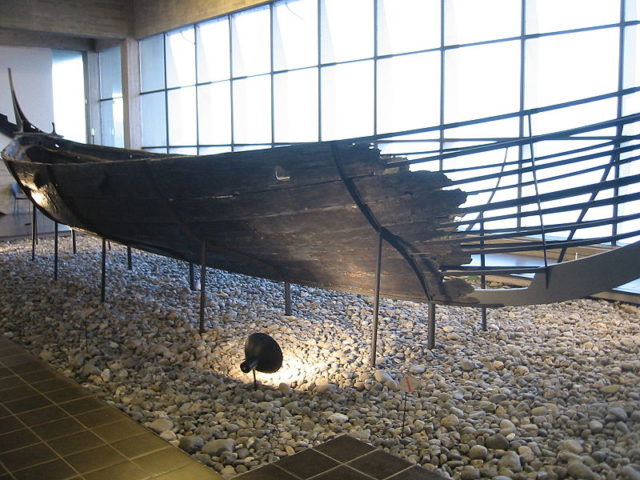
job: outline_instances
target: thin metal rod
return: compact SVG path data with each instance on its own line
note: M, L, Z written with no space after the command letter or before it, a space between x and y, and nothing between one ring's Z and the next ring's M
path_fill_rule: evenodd
M252 369L253 377L254 391L257 390L257 384L256 373L255 369L256 368Z
M101 265L101 302L104 303L106 298L106 253L107 247L106 249L107 242L105 238L103 238L102 241Z
M189 286L192 291L196 290L195 282L195 278L194 265L192 262L189 262Z
M132 270L132 250L130 246L127 246L127 266L128 270Z
M59 225L57 221L54 221L54 281L58 281L58 272L59 250Z
M382 256L382 249L383 241L382 230L380 230L378 237L376 265L375 295L374 298L373 325L370 362L371 366L375 368L376 362L377 339L378 333L379 307L380 299L381 274Z
M205 332L204 323L206 300L206 252L207 254L206 240L203 240L201 248L201 258L200 289L200 301L199 324L199 333L201 334Z
M73 254L76 254L77 252L76 232L76 231L72 229L72 248Z
M291 287L291 284L288 282L284 282L284 286L285 306L285 315L287 316L291 316L292 314Z
M435 349L435 340L436 318L436 304L432 302L429 303L428 318L428 349Z
M37 240L37 220L36 213L37 211L34 204L32 211L32 251L31 260L34 261L35 259L35 252Z

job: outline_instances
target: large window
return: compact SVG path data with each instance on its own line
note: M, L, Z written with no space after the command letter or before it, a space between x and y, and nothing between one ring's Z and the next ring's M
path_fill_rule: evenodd
M120 147L124 147L123 106L122 84L121 77L121 61L120 46L115 46L100 52L98 55L99 62L100 82L100 97L99 102L101 122L101 127L100 136L102 145Z
M441 152L494 140L532 136L615 118L638 110L640 95L607 98L601 101L525 116L522 111L609 93L640 85L637 62L640 24L635 0L280 0L140 41L142 84L142 127L144 148L160 152L205 154L299 142L320 141L382 134L514 113L511 117L484 124L472 124L415 135L401 143L379 143L383 151L415 158L427 152ZM551 141L529 148L523 145L498 154L505 157L496 162L496 152L424 163L421 168L441 168L456 180L470 179L542 157L536 165L544 165L545 154L551 163L537 178L515 175L502 177L497 192L489 193L494 181L467 181L468 205L532 194L534 182L539 181L540 194L557 187L566 168L590 168L580 181L593 182L635 172L637 162L609 169L612 154L606 149L579 165L553 167L554 155L562 149L592 148L618 132L613 128L570 145ZM543 219L596 218L613 212L593 209L588 212L557 212ZM620 204L616 213L633 211L637 204ZM493 224L494 228L511 228L513 220ZM602 228L630 229L630 223ZM623 194L624 188L616 192L602 192L601 196ZM540 220L531 216L524 223Z

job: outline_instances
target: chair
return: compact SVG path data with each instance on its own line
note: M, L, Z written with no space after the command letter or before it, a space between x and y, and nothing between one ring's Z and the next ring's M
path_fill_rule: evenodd
M22 200L26 200L29 207L30 205L29 198L26 196L17 183L13 183L11 186L12 193L14 198L14 214L19 211L18 206L18 202Z

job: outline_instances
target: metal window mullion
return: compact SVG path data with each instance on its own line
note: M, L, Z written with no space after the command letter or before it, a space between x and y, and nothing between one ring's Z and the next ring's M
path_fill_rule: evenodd
M195 59L194 63L195 73L195 105L196 127L196 153L199 154L200 152L199 121L199 88L198 83L199 79L198 70L198 53L199 49L197 29L195 24L193 25L194 33L194 55Z
M439 117L439 122L440 126L439 133L439 150L441 154L444 150L444 145L445 141L444 134L444 130L442 127L445 123L445 82L446 78L445 71L445 0L441 0L440 24L441 28L440 35L440 94ZM444 170L444 162L441 156L439 158L439 170Z
M378 17L379 5L380 0L371 0L373 3L373 67L373 127L374 136L378 134L378 33L379 21Z
M270 93L271 97L270 102L271 110L270 114L271 126L271 147L273 148L275 144L275 89L274 66L274 47L275 43L274 38L275 33L274 22L273 3L269 3L270 21L270 49L269 47L270 55Z
M317 27L317 73L318 79L317 83L318 93L317 97L318 109L318 141L322 141L323 136L322 133L322 2L325 0L317 0L317 19L316 23Z
M169 153L170 148L169 121L168 96L167 67L167 58L166 37L166 33L162 34L163 44L163 59L164 67L163 71L164 75L164 89L162 90L164 94L165 108L165 132L166 136L165 141L165 145L166 153Z
M227 15L228 21L229 52L229 64L230 110L230 131L231 135L230 142L231 151L233 152L235 147L235 134L234 111L234 96L233 57L234 53L233 44L233 27L231 15Z
M523 113L525 105L526 73L526 22L527 18L526 14L527 0L521 0L520 33L520 78L519 119L518 132L519 138L524 138L524 117ZM523 162L524 144L518 145L518 157L519 165L518 170L517 193L517 198L520 199L524 193L522 188L523 178L521 171L523 167ZM518 205L516 219L516 228L520 229L522 226L522 220L521 215L522 211L522 207ZM530 150L530 156L533 157L533 152ZM533 133L529 131L529 136Z
M626 28L624 25L626 13L626 0L621 0L620 9L619 42L618 87L618 92L624 89L624 72L625 50L625 38ZM614 146L614 151L619 152L613 154L611 158L614 168L614 179L617 180L620 178L620 168L619 163L620 157L619 150L622 143L618 139L623 135L623 125L619 124L616 128L616 134L617 140ZM617 98L616 115L616 119L621 119L623 111L623 98L621 94ZM612 226L611 234L614 239L618 233L618 224L614 222ZM619 207L616 202L613 206L612 217L617 218L619 214ZM613 193L614 197L619 197L619 187L615 187ZM615 246L617 242L612 240L612 245Z

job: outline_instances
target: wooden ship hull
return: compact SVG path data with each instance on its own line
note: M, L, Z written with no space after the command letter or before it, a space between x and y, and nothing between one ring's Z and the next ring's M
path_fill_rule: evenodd
M42 133L19 134L3 153L5 163L30 199L48 216L61 224L139 249L232 272L298 284L363 293L373 293L376 283L377 244L382 238L381 294L388 297L439 302L474 302L465 296L473 290L463 279L446 280L438 265L460 265L471 260L455 243L438 243L450 229L439 225L452 222L466 195L458 189L446 189L450 182L444 174L424 171L412 172L406 167L387 167L378 150L367 144L318 143L206 156L183 157L80 144Z

